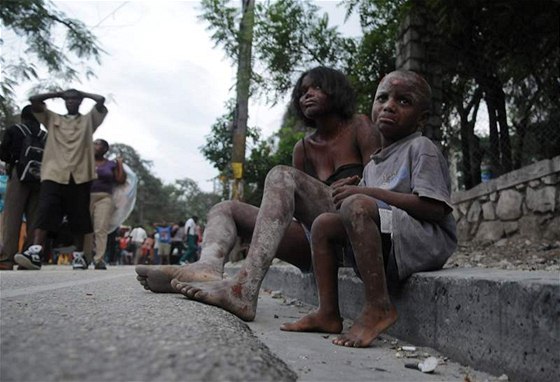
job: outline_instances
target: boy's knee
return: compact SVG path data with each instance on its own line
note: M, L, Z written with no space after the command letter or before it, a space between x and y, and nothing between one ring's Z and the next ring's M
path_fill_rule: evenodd
M340 213L344 221L354 221L361 218L368 217L375 217L378 215L377 204L375 199L366 195L361 194L357 194L349 197L344 200L340 208Z
M311 228L311 236L313 237L321 234L327 231L334 221L334 214L330 213L323 213L316 218L313 222Z

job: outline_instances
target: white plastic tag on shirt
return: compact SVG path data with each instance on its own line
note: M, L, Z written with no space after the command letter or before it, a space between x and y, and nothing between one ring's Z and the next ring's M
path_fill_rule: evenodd
M390 234L392 233L392 211L391 209L379 208L380 223L380 227L381 233L385 233Z

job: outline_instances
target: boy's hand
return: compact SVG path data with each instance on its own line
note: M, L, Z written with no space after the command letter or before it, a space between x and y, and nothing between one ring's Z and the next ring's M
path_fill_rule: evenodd
M335 188L332 193L333 201L337 209L339 209L343 201L348 197L352 195L362 193L363 188L355 185L345 185Z

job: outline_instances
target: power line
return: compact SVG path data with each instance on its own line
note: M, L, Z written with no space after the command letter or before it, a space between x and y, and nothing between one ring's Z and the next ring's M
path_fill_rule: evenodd
M95 25L90 28L93 29L94 29L101 25L102 23L110 17L114 15L117 11L127 4L129 3L129 1L125 1L112 11L103 18Z

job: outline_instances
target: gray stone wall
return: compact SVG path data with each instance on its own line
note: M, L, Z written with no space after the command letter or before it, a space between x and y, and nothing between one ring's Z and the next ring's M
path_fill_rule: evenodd
M482 183L467 191L457 192L452 195L452 202L455 207L453 213L457 223L458 238L460 242L474 241L485 242L494 242L506 237L520 237L536 240L542 239L551 240L560 240L560 156L550 159L544 160L518 170L503 175L486 183Z

